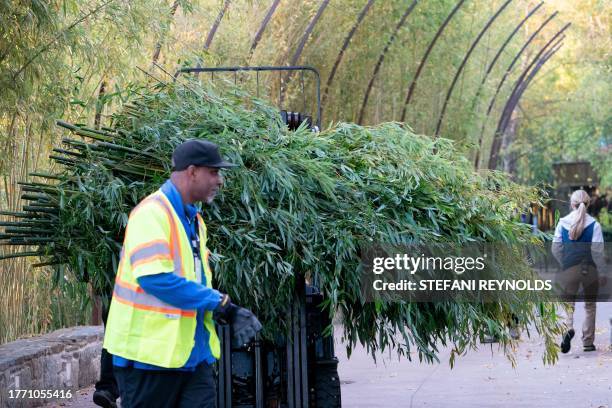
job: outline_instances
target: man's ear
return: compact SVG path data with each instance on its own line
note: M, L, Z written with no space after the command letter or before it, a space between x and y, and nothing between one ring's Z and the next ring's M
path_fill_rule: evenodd
M189 165L187 168L187 173L190 179L191 177L191 179L195 178L197 170L196 166L192 165Z

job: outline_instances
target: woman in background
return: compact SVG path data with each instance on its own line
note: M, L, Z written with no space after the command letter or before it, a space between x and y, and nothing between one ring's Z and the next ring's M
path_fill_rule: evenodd
M583 190L575 190L571 196L570 203L572 212L558 221L553 240L553 254L562 266L562 280L565 297L568 301L566 308L567 313L566 324L568 330L564 335L560 346L562 353L567 353L571 347L571 341L575 333L573 326L573 318L576 296L581 284L583 288L586 315L582 330L583 351L595 351L594 343L596 312L596 303L599 286L598 267L603 271L604 260L603 253L603 238L601 225L586 212L590 202L590 196Z

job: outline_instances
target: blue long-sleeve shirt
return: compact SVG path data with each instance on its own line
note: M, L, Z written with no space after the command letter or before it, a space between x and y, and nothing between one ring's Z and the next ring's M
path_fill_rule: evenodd
M215 309L221 301L221 294L216 290L206 287L206 277L202 273L202 284L178 276L170 272L145 276L138 278L138 283L144 291L173 306L183 309L196 309L196 329L194 337L195 344L189 358L184 366L174 370L189 371L194 371L196 366L204 361L211 364L215 361L209 346L209 334L205 329L203 320L205 311ZM181 220L184 230L190 240L197 236L196 219L197 209L195 205L184 205L180 193L169 179L161 188ZM117 356L113 356L113 362L114 366L127 367L132 366L140 369L163 370L173 370L165 368L130 360Z

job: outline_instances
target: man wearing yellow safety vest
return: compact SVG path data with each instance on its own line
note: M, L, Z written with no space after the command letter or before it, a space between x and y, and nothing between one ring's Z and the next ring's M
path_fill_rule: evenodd
M212 288L212 273L208 261L206 226L195 204L199 202L211 203L223 182L218 170L235 166L223 160L216 144L202 140L189 140L177 147L172 156L173 171L170 178L159 190L142 200L131 213L128 221L105 334L104 347L112 356L123 408L151 407L216 407L216 390L212 366L220 355L220 347L213 320L231 324L234 345L247 344L261 328L259 321L249 310L233 305L228 296ZM114 406L114 402L109 401L108 407Z

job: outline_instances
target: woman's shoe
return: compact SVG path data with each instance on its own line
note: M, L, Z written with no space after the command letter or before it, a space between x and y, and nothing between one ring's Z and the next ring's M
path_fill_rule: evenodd
M574 336L575 333L573 329L570 329L564 336L562 341L560 345L562 353L566 353L570 351L571 347L571 341Z
M583 351L588 352L595 351L596 349L595 345L593 344L586 346L583 347Z

